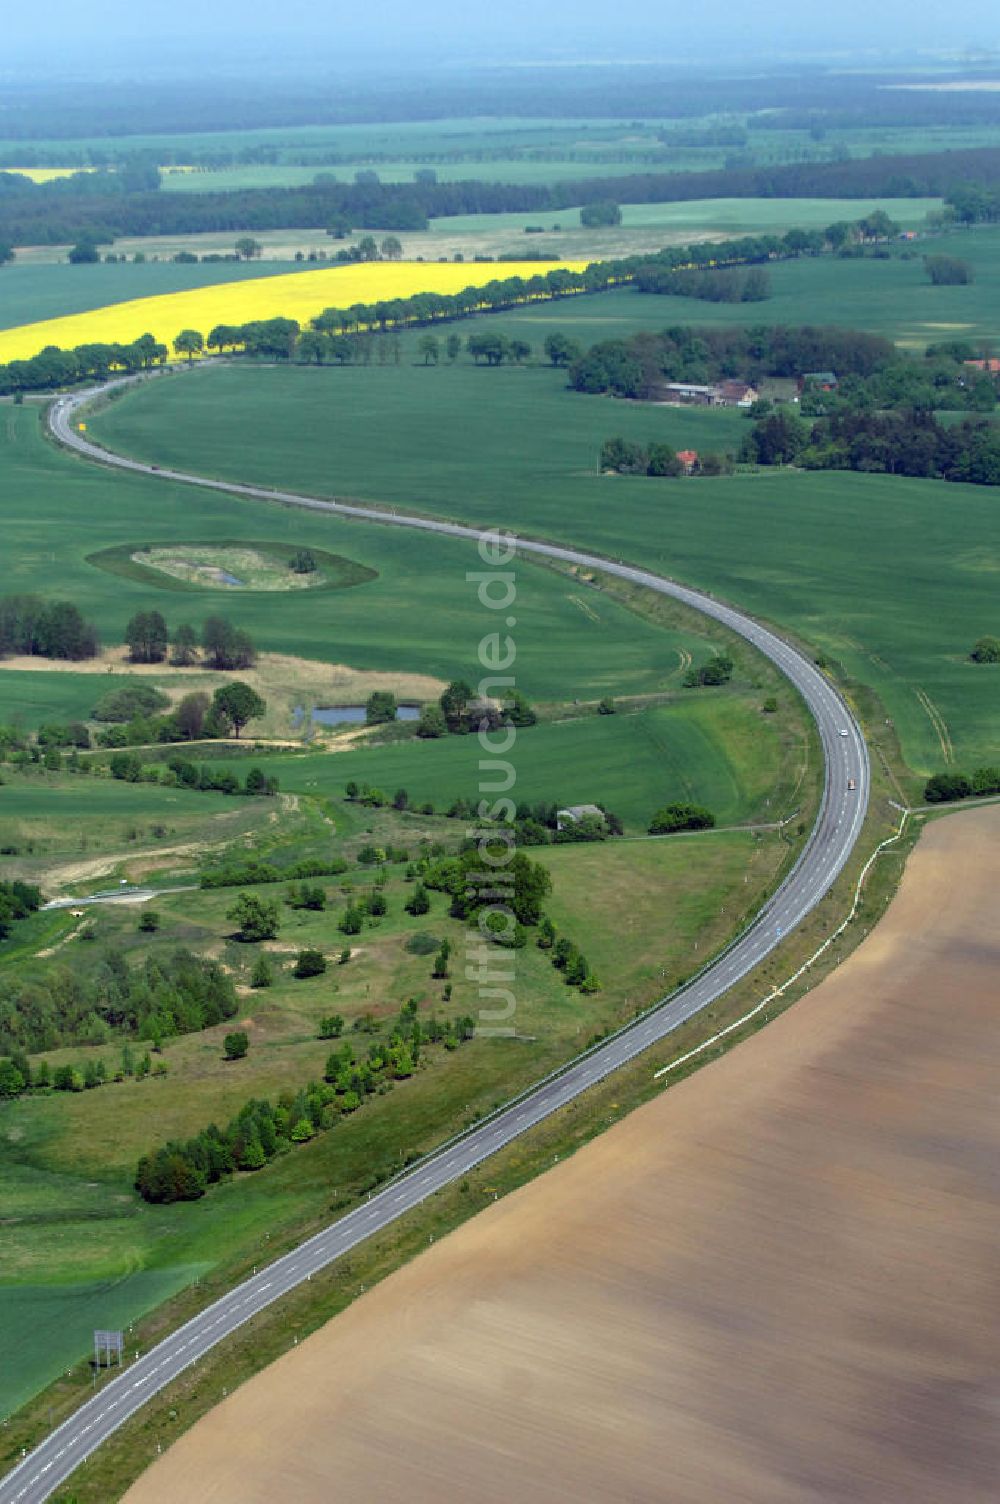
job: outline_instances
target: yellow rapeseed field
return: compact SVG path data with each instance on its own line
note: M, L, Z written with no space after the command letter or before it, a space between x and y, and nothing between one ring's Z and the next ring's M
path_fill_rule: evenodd
M90 311L0 330L0 363L32 358L49 344L68 349L86 343L129 343L147 332L172 349L172 341L182 329L196 329L206 335L215 324L236 324L282 316L297 320L303 327L323 309L411 296L419 292L455 293L466 287L515 276L528 278L554 268L549 263L529 262L473 263L376 262L355 264L212 285L201 288L118 303ZM569 271L583 268L584 262L558 263Z
M45 183L58 179L68 177L78 172L92 172L97 170L91 167L47 167L43 168L31 167L8 167L0 170L20 175L27 178L36 183Z

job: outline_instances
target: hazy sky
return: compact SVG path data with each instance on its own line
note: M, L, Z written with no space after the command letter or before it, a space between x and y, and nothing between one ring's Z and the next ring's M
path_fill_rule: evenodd
M994 48L1000 44L1000 9L994 0L968 0L956 12L911 0L799 0L726 0L707 6L679 0L650 0L624 7L597 0L490 0L377 0L367 5L331 0L129 0L45 0L42 8L7 1L0 40L0 74L11 78L24 60L44 66L46 56L61 73L69 66L104 72L120 56L134 65L145 59L152 69L186 58L198 72L246 59L247 55L297 57L328 68L365 56L374 65L404 60L407 53L445 62L470 56L507 61L560 56L664 61L691 58L711 47L712 57L781 56L814 48L858 53L873 50Z

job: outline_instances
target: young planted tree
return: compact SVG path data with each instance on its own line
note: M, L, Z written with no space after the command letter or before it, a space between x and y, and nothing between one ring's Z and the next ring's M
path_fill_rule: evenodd
M224 1042L225 1059L230 1060L237 1060L245 1057L248 1053L249 1043L248 1035L243 1031L234 1031L225 1035Z
M236 924L239 938L246 942L256 942L275 938L278 932L279 920L279 911L277 902L247 892L239 894L233 905L227 912L227 918Z
M273 969L269 957L263 951L256 959L251 973L250 986L256 989L270 987L273 982Z

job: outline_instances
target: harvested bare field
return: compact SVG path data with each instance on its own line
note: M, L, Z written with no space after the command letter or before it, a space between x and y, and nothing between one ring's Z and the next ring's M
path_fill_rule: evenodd
M281 1496L301 1504L355 1497L414 1504L579 1501L697 1504L993 1504L1000 1476L1000 1112L1000 808L963 812L931 825L921 840L885 920L838 971L776 1022L422 1255L245 1386L194 1427L127 1493L129 1504L255 1504Z

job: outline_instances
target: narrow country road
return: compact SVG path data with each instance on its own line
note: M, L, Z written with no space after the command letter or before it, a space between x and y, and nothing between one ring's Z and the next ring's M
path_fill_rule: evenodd
M802 653L748 616L701 593L637 567L609 561L586 552L539 541L518 540L518 550L603 571L678 600L733 630L769 658L800 692L816 724L825 760L825 786L816 823L796 864L756 919L715 961L667 999L393 1181L360 1206L229 1292L121 1372L0 1481L0 1504L35 1504L48 1498L97 1447L153 1395L256 1313L446 1186L665 1037L718 998L758 965L820 901L848 860L862 829L869 796L869 762L862 731L836 690ZM477 542L485 531L457 524L398 514L388 509L339 503L161 469L106 452L74 427L75 415L97 392L57 398L49 412L50 431L61 444L101 464L173 482Z

